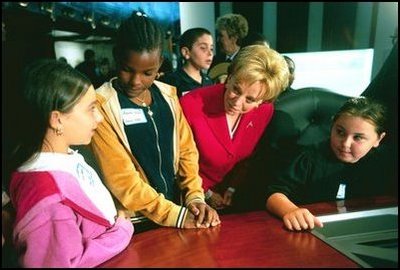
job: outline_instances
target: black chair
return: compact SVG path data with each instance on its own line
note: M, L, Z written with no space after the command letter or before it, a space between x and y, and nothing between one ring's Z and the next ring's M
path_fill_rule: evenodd
M291 151L295 148L319 143L329 138L331 122L331 120L334 115L349 97L338 94L324 88L309 87L288 92L280 96L275 103L275 112L272 121L267 127L264 139L268 146L277 151Z
M396 42L393 47L390 53L386 59L378 73L365 90L361 95L370 98L372 98L380 102L386 106L388 111L387 116L388 123L387 124L388 132L386 140L391 140L395 145L397 149L398 145L398 105L399 107L398 90L398 43Z
M398 132L398 108L399 104L398 93L398 43L396 41L389 55L383 64L382 67L376 76L366 89L361 95L379 101L387 107L387 133L380 147L383 154L383 161L386 171L390 172L389 178L393 181L393 195L398 196L398 164L398 139L399 141Z

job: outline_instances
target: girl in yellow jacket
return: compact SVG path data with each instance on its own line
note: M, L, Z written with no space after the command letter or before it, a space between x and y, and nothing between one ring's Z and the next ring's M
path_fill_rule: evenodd
M217 212L205 203L201 180L198 173L198 162L199 156L194 142L192 133L183 114L177 98L175 87L156 81L158 70L162 63L163 34L158 25L144 14L137 12L121 24L119 28L113 53L117 66L117 76L97 89L97 98L100 111L104 117L104 121L98 127L92 141L92 149L103 174L105 183L124 209L132 211L133 221L138 222L148 219L159 225L183 228L204 228L218 225L220 221Z

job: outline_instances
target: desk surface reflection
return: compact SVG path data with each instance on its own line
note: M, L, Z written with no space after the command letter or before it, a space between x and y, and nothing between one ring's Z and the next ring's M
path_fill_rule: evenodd
M359 265L322 241L309 232L290 232L284 229L282 221L265 211L255 211L255 212L221 215L222 224L218 227L198 230L194 229L189 230L170 228L160 228L134 235L130 244L123 252L99 267L359 267ZM383 197L345 201L346 212L397 205L397 198ZM338 208L335 202L323 202L307 206L313 214L318 215L343 212L343 204Z

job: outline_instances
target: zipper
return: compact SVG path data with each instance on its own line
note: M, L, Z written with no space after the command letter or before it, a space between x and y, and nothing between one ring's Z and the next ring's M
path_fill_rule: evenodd
M168 187L165 178L162 173L162 164L161 151L159 143L159 135L157 127L154 120L152 116L153 114L149 106L146 106L148 110L148 114L150 118L154 128L156 136L156 144L158 152L159 160L159 173L163 181L165 188L165 192L167 195L168 191Z

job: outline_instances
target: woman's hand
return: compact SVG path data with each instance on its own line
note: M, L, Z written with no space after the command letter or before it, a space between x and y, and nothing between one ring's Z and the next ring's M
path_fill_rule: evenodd
M228 187L226 191L224 192L223 203L226 206L230 206L232 202L233 195L235 191L235 189L231 187Z
M213 208L218 210L223 209L225 208L224 199L219 193L215 192L211 192L211 194L206 200L207 203Z

